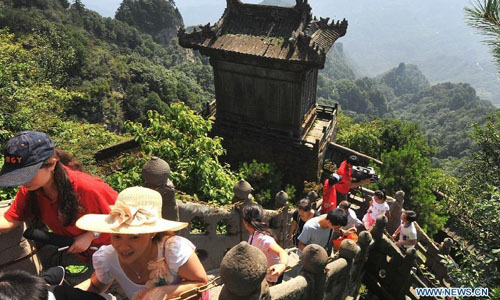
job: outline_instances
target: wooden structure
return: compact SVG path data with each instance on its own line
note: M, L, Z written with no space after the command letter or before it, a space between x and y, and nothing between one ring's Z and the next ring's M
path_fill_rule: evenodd
M221 19L211 27L209 23L188 33L183 28L178 32L180 46L199 50L202 54L210 57L210 62L213 67L216 96L216 107L214 133L224 138L229 163L237 163L253 159L276 163L286 176L287 181L302 185L304 179L317 180L325 151L333 136L337 108L320 107L316 105L316 94L318 70L324 67L326 54L336 40L346 33L347 21L337 22L329 22L329 18L317 20L313 18L308 0L297 0L296 5L292 7L283 7L249 4L245 4L238 0L227 0L227 6ZM300 162L301 168L297 168Z

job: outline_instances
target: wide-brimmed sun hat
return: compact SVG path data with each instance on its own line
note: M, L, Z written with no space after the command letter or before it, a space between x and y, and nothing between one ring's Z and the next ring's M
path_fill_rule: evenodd
M0 173L0 186L17 186L25 184L32 180L35 176L44 162L54 155L55 151L53 142L45 133L33 131L24 131L17 134L7 142L4 148L4 163Z
M105 233L130 234L142 234L181 230L187 227L189 223L172 221L161 218L162 204L162 198L160 194L152 189L141 187L131 187L125 189L118 194L115 205L110 206L111 210L109 214L88 214L83 216L77 220L76 225L78 228L89 231Z

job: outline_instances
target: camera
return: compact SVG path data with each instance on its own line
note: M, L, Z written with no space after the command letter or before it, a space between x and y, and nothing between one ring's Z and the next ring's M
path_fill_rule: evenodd
M370 167L354 166L353 165L351 175L355 182L356 181L361 181L366 179L370 179L371 183L380 180L380 176L376 174L374 168Z

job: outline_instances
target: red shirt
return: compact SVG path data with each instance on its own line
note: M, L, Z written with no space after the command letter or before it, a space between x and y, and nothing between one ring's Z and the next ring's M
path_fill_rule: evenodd
M110 210L109 206L114 204L118 194L108 185L98 178L93 177L89 174L77 171L64 167L75 190L79 197L80 210L75 221L80 217L87 213L104 214L108 214ZM42 222L43 221L55 234L73 237L80 235L87 232L76 227L74 223L68 226L64 226L58 215L57 199L51 200L43 193L42 188L35 191ZM27 202L28 190L23 186L21 186L16 196L15 200L4 215L7 220L23 222L30 218ZM91 245L97 247L110 244L110 234L101 234L99 238L93 240Z
M347 166L347 162L346 160L341 163L341 164L337 171L337 174L342 176L342 180L338 183L336 185L336 191L337 191L343 194L347 194L349 192L350 188L350 183L349 183L352 179L351 174L352 170L352 166L350 167Z
M329 179L326 179L324 183L323 192L323 198L322 202L321 211L324 214L328 213L331 210L335 209L337 206L337 204L336 185L328 185ZM327 205L324 204L330 204L326 207Z

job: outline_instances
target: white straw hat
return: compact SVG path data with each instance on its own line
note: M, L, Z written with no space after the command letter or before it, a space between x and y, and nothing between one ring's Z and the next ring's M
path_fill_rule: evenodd
M78 228L89 231L107 233L130 234L141 234L180 230L187 227L189 223L172 221L161 218L162 204L162 198L160 194L154 190L142 187L131 187L125 189L118 194L115 205L110 206L111 210L110 214L88 214L83 216L77 220L76 225Z

